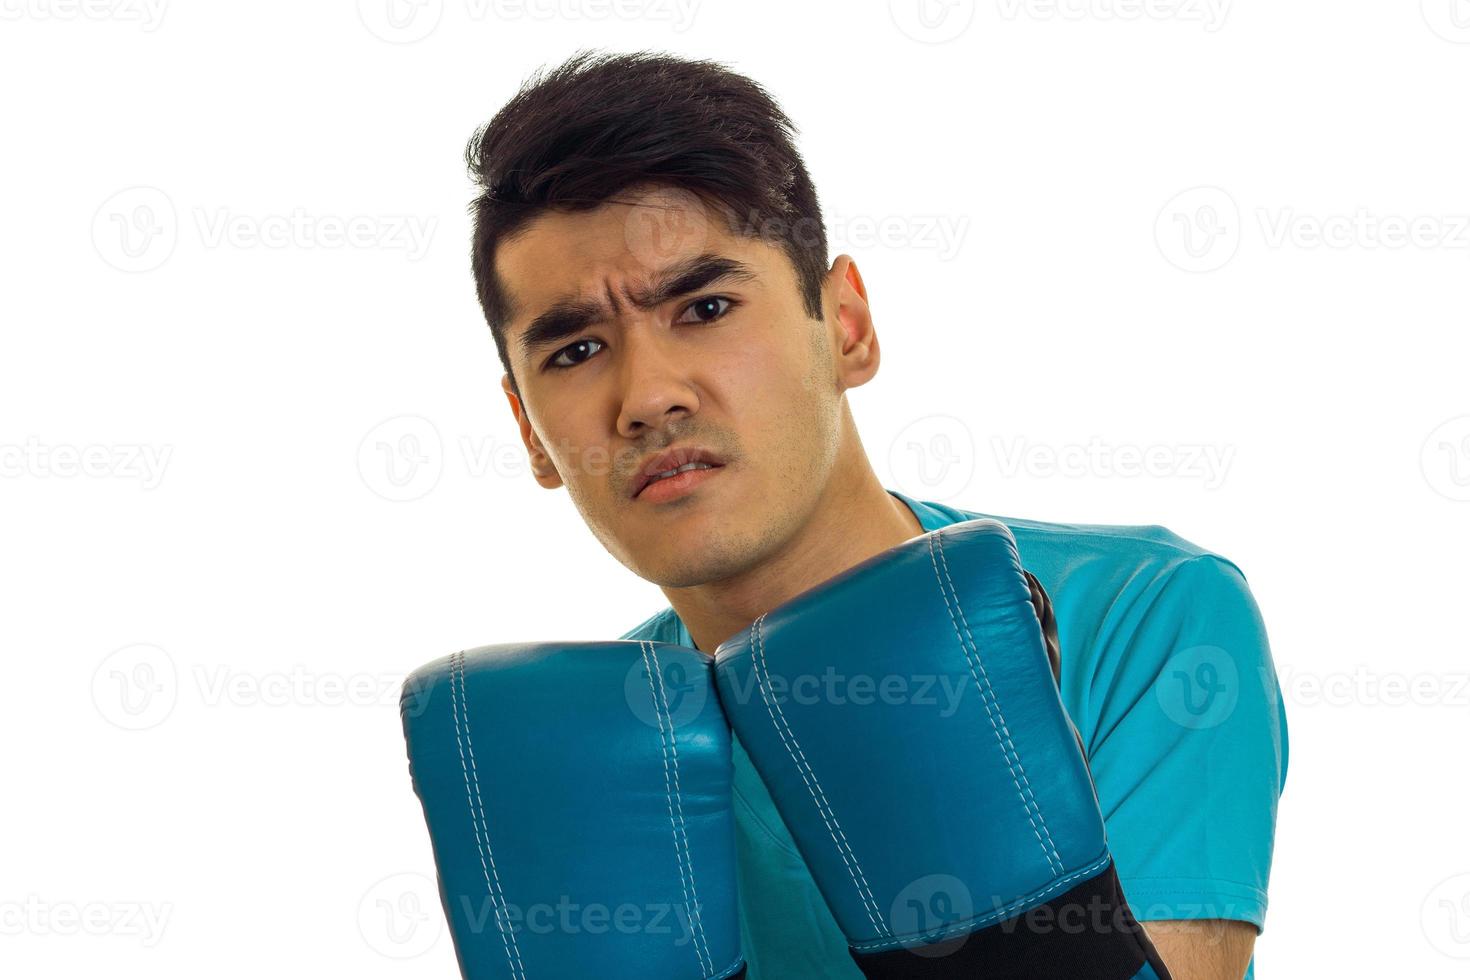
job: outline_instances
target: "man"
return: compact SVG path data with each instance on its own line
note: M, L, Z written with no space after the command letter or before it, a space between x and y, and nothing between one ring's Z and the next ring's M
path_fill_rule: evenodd
M718 65L651 54L596 56L584 53L528 83L470 143L466 158L482 192L474 204L473 272L505 373L502 384L540 486L565 489L593 534L629 570L661 587L671 606L623 635L712 651L768 610L913 536L980 515L916 500L882 487L863 450L845 394L876 376L881 354L864 281L850 255L829 262L817 196L791 140L791 123L759 85ZM1276 808L1286 772L1286 723L1261 617L1237 566L1159 527L1064 525L999 517L1014 536L1026 568L1052 598L1060 647L1059 691L1084 746L1123 890L1174 976L1188 980L1249 977L1254 938L1263 926ZM760 778L737 739L733 747L741 936L751 977L859 977L841 935Z

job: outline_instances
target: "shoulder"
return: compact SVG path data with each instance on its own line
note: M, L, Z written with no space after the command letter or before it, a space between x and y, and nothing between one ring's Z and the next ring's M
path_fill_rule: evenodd
M927 530L970 519L991 518L1010 528L1024 566L1045 589L1058 624L1065 694L1080 713L1101 710L1093 689L1113 690L1150 684L1164 668L1170 656L1186 649L1227 648L1243 670L1269 669L1269 651L1264 622L1243 572L1235 562L1160 525L1115 525L1046 521L987 514L922 502L911 503ZM1130 684L1119 684L1125 674Z
M1235 562L1180 535L1160 524L1135 525L1056 522L989 514L898 496L911 506L926 531L968 520L988 518L1004 524L1015 538L1022 562L1055 597L1059 591L1084 591L1093 596L1143 592L1161 586L1187 566L1187 576L1205 582L1213 578L1245 577Z
M1162 525L1109 525L1048 522L1000 517L1012 531L1024 564L1045 583L1052 582L1058 590L1141 600L1164 590L1212 593L1246 589L1244 573L1235 562L1216 551L1198 545Z

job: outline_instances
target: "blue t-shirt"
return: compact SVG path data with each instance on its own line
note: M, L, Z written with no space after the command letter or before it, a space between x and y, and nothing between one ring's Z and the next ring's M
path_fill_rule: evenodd
M1053 601L1061 653L1060 695L1084 742L1117 872L1129 904L1138 920L1241 919L1263 928L1277 808L1287 769L1287 721L1263 622L1243 575L1234 564L1158 526L1078 525L997 517L1014 535L1024 567L1038 579ZM733 741L733 762L741 926L749 980L793 977L862 980L839 930L743 746ZM623 636L693 646L691 637L671 607L665 609ZM888 491L912 510L925 531L984 516Z

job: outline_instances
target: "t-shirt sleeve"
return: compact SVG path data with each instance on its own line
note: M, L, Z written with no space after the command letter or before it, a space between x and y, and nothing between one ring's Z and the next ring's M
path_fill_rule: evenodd
M1089 685L1093 724L1083 733L1109 841L1126 897L1138 920L1229 919L1248 921L1263 930L1277 810L1287 766L1286 719L1263 620L1244 577L1232 563L1208 553L1185 560L1123 615Z

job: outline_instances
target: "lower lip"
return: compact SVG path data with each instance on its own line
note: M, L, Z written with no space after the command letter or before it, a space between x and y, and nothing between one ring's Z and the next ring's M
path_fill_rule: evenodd
M636 500L654 503L662 503L674 500L686 495L721 471L724 466L715 466L705 469L695 469L679 473L674 476L656 481L647 485L637 496Z

